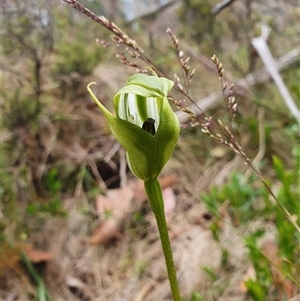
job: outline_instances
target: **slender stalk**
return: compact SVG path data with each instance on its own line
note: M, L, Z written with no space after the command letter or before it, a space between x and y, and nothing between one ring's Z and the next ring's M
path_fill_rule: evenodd
M158 227L164 255L167 268L168 276L171 288L172 296L174 301L182 301L179 290L173 258L171 246L165 217L164 210L164 205L161 187L157 179L144 182L145 189L152 209L154 213L157 223Z

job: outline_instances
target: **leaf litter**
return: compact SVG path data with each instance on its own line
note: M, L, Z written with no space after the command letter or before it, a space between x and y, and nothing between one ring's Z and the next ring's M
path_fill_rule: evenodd
M91 245L98 245L105 244L114 239L122 239L121 228L122 222L125 216L126 216L131 212L132 208L131 203L134 199L140 202L145 202L147 199L142 180L132 180L124 187L108 190L105 196L99 194L96 198L96 211L99 217L99 223L87 240L87 243ZM174 191L170 186L177 180L175 175L161 177L159 180L162 186L162 190L164 198L164 205L167 221L171 221L176 204L176 199Z

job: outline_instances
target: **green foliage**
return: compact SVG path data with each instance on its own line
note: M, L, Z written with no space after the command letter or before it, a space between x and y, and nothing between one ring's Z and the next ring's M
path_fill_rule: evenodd
M136 223L140 223L144 221L144 217L141 212L137 211L139 212L135 212L133 215L133 219Z
M2 50L5 56L1 63L1 68L11 74L12 83L8 82L5 83L7 86L17 84L19 89L20 85L25 83L31 87L31 92L35 93L37 98L40 96L42 88L42 78L41 73L45 63L49 56L53 48L54 34L52 23L53 19L51 7L54 1L50 0L48 1L30 0L25 2L20 0L3 0L3 6L5 9L3 12L2 29L0 34ZM23 92L26 90L22 87Z
M103 214L105 219L107 219L111 217L113 217L113 213L112 210L105 209Z
M52 11L50 10L51 4L46 5L44 1L30 0L26 1L26 2L19 0L10 1L4 0L7 10L11 13L3 15L3 31L1 32L3 52L6 57L9 57L13 63L26 57L35 60L40 57L52 48L53 34L53 29L49 25ZM45 18L46 15L49 18Z
M214 29L214 17L211 11L212 8L211 1L207 0L184 0L181 7L178 11L180 21L187 26L189 26L189 31L193 40L199 41L203 40L203 37L213 33Z
M3 109L5 113L3 117L3 125L9 129L14 129L29 126L33 127L34 123L38 121L39 115L41 111L40 104L39 100L34 96L23 95L20 89L16 89L11 96L6 93L3 95L6 99Z
M216 274L211 267L207 266L203 266L202 268L203 270L206 274L211 282L216 282L214 281L218 280L218 275L216 275Z
M261 289L261 291L267 292L270 287L272 283L272 274L270 268L270 264L269 260L265 257L258 247L257 242L257 240L263 236L265 232L262 230L257 230L244 239L245 245L247 246L249 253L249 257L253 265L256 272L256 275L257 281L260 285ZM256 284L253 288L257 288Z
M52 167L44 178L44 185L46 190L53 194L57 193L61 189L61 185L59 177L58 170Z
M218 208L224 201L228 200L230 206L229 206L228 210L231 217L235 223L237 225L248 222L256 217L265 213L264 209L260 207L260 203L267 201L267 192L261 187L257 185L257 180L255 176L252 176L249 181L249 183L243 183L242 179L243 175L239 174L233 174L227 184L222 187L212 187L209 193L203 194L202 197L203 202L205 203L209 211L214 215L218 215ZM214 225L212 229L215 237L217 234L216 230ZM262 202L258 202L261 200Z
M265 301L266 291L263 287L260 282L252 279L248 279L245 283L247 289L249 294L252 298L255 301Z
M228 266L229 261L230 251L229 251L226 249L222 249L221 265L224 269L225 268Z
M146 260L142 260L138 262L137 263L135 268L135 272L136 276L141 277L142 275L145 271L147 267L147 262Z
M213 237L215 241L219 242L220 229L218 223L215 221L214 221L210 223L210 226L209 226L212 233ZM209 210L212 212L212 210L210 208ZM217 215L215 214L217 217L218 215L217 213ZM214 211L213 212L217 212L215 211Z
M258 218L262 218L266 220L274 220L278 232L277 241L278 252L277 256L281 259L282 264L278 268L287 278L296 279L297 271L294 265L299 265L300 243L300 237L295 228L287 219L281 208L275 203L270 202L267 192L258 185L255 177L251 177L248 183L243 183L241 175L233 174L228 183L221 187L212 187L210 193L202 195L202 199L210 212L216 216L217 220L222 218L218 213L218 209L227 199L228 205L228 211L233 222L236 227L246 223L248 224L252 221ZM272 261L262 252L258 246L258 240L263 237L265 233L263 229L259 229L243 239L248 249L249 258L256 272L256 280L250 279L245 282L249 294L254 301L268 300L268 298L274 288L275 283L271 270ZM298 148L293 151L293 159L290 163L293 168L287 169L284 165L281 159L277 156L273 156L273 167L277 178L275 184L277 188L277 198L281 205L289 211L299 223L300 204L299 199L300 149ZM220 232L217 221L212 221L210 228L214 237L218 242Z
M1 164L0 185L0 196L1 202L4 207L4 213L10 213L14 212L15 204L14 200L15 195L14 186L15 179L12 173L5 172L3 168L3 155L0 156L1 160ZM0 146L2 150L2 146L0 145Z
M13 53L17 53L18 55L23 48L23 52L25 50L24 49L21 44L17 43L16 44L16 39L11 39L10 35L8 33L12 33L11 32L14 26L15 27L15 31L14 33L16 37L29 36L30 30L30 16L26 15L24 15L14 20L10 18L4 18L3 21L4 28L7 32L7 34L3 34L2 39L3 54L7 56L11 55ZM18 21L18 24L14 24L17 23L13 21Z
M92 47L84 42L83 40L76 40L71 42L67 40L61 40L56 47L57 54L55 58L54 63L52 67L52 72L54 76L58 76L65 75L69 76L73 73L77 73L81 76L85 76L91 74L96 65L100 63L103 58L103 50L95 45Z
M101 192L98 185L95 187L94 183L94 179L90 171L86 168L84 168L79 175L79 177L82 177L83 187L86 192L88 192L90 198L92 197L94 198L97 194L101 193Z
M75 74L82 76L90 75L95 67L102 62L105 57L106 50L96 44L95 39L97 38L101 39L107 37L108 34L99 32L97 24L92 23L87 19L82 18L74 20L74 15L68 10L55 12L57 39L54 46L55 50L53 57L53 63L50 68L53 77L58 78L62 76L70 76Z
M297 99L299 104L300 100L300 89L299 85L293 84L291 86L291 92L294 94L296 101ZM296 70L298 71L297 77L300 78L300 69Z
M0 245L4 245L3 244L7 239L5 234L4 233L5 226L2 220L0 222ZM1 269L0 267L0 271L1 273Z
M188 299L183 299L183 301L203 301L204 299L202 295L198 292L194 292L190 295L192 296Z
M68 216L63 207L63 204L61 199L57 197L55 197L47 201L40 201L42 202L35 201L31 203L27 206L26 211L28 215L35 216L39 215L40 217L44 217L48 215L53 216L57 216L64 217Z
M273 279L270 267L271 264L267 258L263 254L260 250L257 245L257 240L264 235L264 231L258 230L250 235L244 239L245 245L247 246L249 253L249 257L251 261L256 272L256 280L250 278L244 282L247 289L248 293L254 301L265 301L267 293L273 283Z
M294 151L296 162L296 168L292 170L286 170L281 159L277 156L273 156L273 163L274 169L278 178L280 182L280 187L278 193L278 200L288 211L292 213L297 220L296 220L299 224L300 201L299 203L300 193L299 189L300 151L300 147ZM299 234L295 230L292 224L286 221L286 217L282 211L279 207L275 207L276 213L275 223L278 230L278 243L280 255L288 260L293 262L295 261L299 263L299 257L294 257L297 253L299 256L300 247L299 249L300 239Z
M15 158L8 158L8 151L5 147L1 147L2 155L0 156L1 160L0 188L0 195L3 217L3 225L7 226L20 223L22 223L23 213L23 202L26 198L29 192L31 183L28 177L28 167L24 166L18 169L12 170L8 170Z

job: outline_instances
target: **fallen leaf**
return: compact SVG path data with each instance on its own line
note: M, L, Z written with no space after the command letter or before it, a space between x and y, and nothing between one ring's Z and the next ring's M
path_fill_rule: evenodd
M130 183L126 186L122 188L108 190L106 196L100 195L96 197L96 209L102 222L95 228L87 240L87 243L91 245L97 245L104 244L113 239L120 239L122 236L120 232L120 227L123 218L131 209L131 202L134 197L138 200L145 201L147 198L144 188L144 182L138 179L134 184ZM173 184L176 180L175 174L170 176L166 176L160 179L159 180L163 190L165 206L165 212L167 221L171 220L176 203L175 199L175 195L173 191L169 186Z
M100 218L103 220L93 231L90 236L87 240L87 243L91 245L97 245L104 244L108 242L113 239L120 239L122 236L120 232L120 227L123 217L130 209L130 205L134 195L133 188L129 185L122 188L108 190L106 196L99 195L96 199L96 208Z
M24 247L24 252L25 254L31 262L36 263L43 262L47 262L53 259L54 257L54 255L52 253L35 249L31 246L28 245Z
M129 185L126 186L122 188L108 190L106 196L99 195L96 200L96 208L99 215L100 216L106 215L109 210L110 215L117 216L122 216L124 212L125 212L129 209L131 200L132 200L134 195L133 188Z
M90 236L87 240L87 243L91 245L99 245L104 244L112 240L113 239L120 239L122 236L119 229L120 227L120 219L115 217L110 217L99 224L94 230Z
M279 294L279 298L282 298L279 300L286 300L286 297L290 299L291 298L297 293L297 288L290 280L286 279L282 284L282 290Z
M167 175L165 176L164 176L158 179L163 190L164 189L168 187L173 185L177 180L177 176L175 175Z

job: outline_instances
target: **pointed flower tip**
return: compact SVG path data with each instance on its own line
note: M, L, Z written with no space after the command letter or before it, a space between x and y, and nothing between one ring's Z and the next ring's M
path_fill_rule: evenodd
M96 82L92 82L87 85L87 89L92 98L96 105L97 105L107 118L109 122L110 121L112 117L113 119L113 114L110 113L101 103L97 98L90 87L92 85L96 84Z
M89 87L95 84L98 84L96 82L92 82L88 84L87 87L88 90L91 88Z
M87 85L87 89L95 103L99 106L99 101L93 92L90 87L91 86L95 84L96 84L96 82L92 82Z

